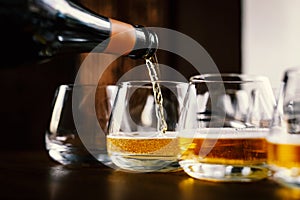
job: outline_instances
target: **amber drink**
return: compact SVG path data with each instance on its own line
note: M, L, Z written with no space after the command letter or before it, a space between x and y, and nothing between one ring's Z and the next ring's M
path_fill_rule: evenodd
M276 135L270 136L267 141L268 141L268 164L272 170L274 174L273 175L276 180L286 185L295 186L300 187L300 134L292 134L284 133L286 134Z
M139 170L146 171L160 170L164 168L164 166L168 166L173 163L176 165L179 153L178 139L176 137L176 133L172 132L167 132L164 137L160 136L145 136L144 134L136 133L130 133L135 135L133 137L125 133L116 134L107 136L107 147L110 157L115 164L122 167L124 169L139 171ZM178 169L178 166L174 167Z
M211 129L199 129L195 135L183 134L186 136L180 136L179 140L181 151L180 165L185 169L185 171L193 176L197 176L202 179L212 180L214 179L209 177L216 177L215 181L234 181L236 175L240 182L240 175L245 176L245 182L253 176L256 179L265 178L267 171L265 167L267 156L267 144L265 139L268 129L259 128L255 129L247 129L219 128L213 128Z

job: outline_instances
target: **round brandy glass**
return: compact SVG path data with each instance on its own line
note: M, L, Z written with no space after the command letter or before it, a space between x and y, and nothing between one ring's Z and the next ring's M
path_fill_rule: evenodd
M86 165L99 164L100 162L109 162L106 150L106 139L105 134L107 130L107 126L112 106L116 92L117 86L109 85L105 86L93 85L62 85L57 88L53 102L52 111L48 127L45 136L46 148L50 157L54 160L64 165ZM95 102L94 106L89 102ZM74 93L79 94L81 95L74 95Z
M183 104L183 100L187 90L188 83L161 81L152 82L148 81L129 81L120 84L113 109L109 125L109 133L107 137L107 147L109 155L113 163L119 168L127 171L140 172L167 171L171 171L178 170L179 166L178 161L179 149L177 137L177 126ZM155 99L157 94L153 91L153 84L158 84L161 90L161 107L159 108ZM167 126L166 133L160 130L162 121L158 114L161 110L163 113L164 119Z
M273 95L272 89L267 78L259 76L255 76L236 74L206 74L191 77L189 88L185 101L185 108L181 115L179 135L178 134L181 152L180 164L186 173L195 178L204 180L230 182L234 181L239 182L247 182L262 179L268 177L268 170L266 166L267 152L267 148L265 139L272 117L272 112L275 101Z

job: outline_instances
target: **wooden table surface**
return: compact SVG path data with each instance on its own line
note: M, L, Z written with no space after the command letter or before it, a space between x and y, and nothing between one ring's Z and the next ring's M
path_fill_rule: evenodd
M48 157L47 152L14 151L12 152L0 152L0 178L1 182L0 191L0 200L13 199L78 199L119 200L151 199L156 200L164 199L171 200L188 200L235 199L275 200L280 199L284 200L289 199L300 199L300 191L287 188L281 186L271 180L266 180L250 183L216 183L197 180L190 177L183 172L163 173L131 173L114 170L105 166L76 167L72 168L63 166L54 162Z

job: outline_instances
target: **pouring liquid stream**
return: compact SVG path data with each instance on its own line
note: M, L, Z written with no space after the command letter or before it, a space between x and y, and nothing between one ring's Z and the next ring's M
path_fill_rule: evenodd
M157 118L157 124L158 136L164 136L167 130L167 124L164 116L163 101L163 96L162 94L160 85L158 81L159 80L158 73L159 65L157 59L156 54L153 54L155 55L147 59L145 59L149 75L152 85L154 97L156 114Z

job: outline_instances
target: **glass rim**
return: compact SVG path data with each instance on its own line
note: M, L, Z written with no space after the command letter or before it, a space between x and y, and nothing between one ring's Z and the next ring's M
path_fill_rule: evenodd
M183 84L188 85L188 82L173 81L163 80L154 81L148 80L134 80L130 81L127 81L121 82L117 85L122 86L126 87L124 86L139 87L151 87L152 89L152 85L145 85L147 84L158 83L162 85L167 85L169 86L174 85L174 86Z
M222 73L218 74L208 73L207 74L203 74L191 76L189 80L190 80L190 83L246 83L263 82L268 81L268 78L266 76L260 75L245 74L231 73ZM231 77L237 77L241 79L242 80L223 80L224 78L228 78ZM217 78L215 79L207 79L209 78Z
M62 87L73 88L88 87L102 88L105 87L116 87L119 85L109 84L105 85L93 84L61 84L57 87L59 88Z
M293 68L289 68L285 70L284 74L284 78L287 76L291 76L300 75L300 67L291 67Z

